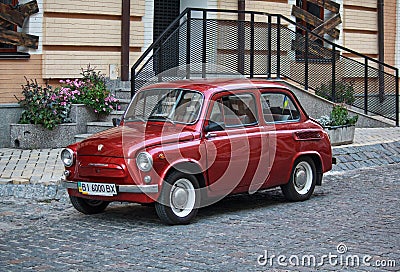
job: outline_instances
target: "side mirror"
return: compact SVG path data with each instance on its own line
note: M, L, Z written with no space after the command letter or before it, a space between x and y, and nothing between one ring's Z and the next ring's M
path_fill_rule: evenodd
M114 127L116 127L120 126L121 120L122 119L116 118L112 118L112 122Z
M221 131L225 130L225 125L223 123L219 123L211 121L209 121L209 124L205 127L205 131L206 133L208 132Z

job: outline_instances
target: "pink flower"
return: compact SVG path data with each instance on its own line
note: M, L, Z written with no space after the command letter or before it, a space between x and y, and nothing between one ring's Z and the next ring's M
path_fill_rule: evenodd
M98 113L98 111L96 110L93 111L96 113Z
M64 80L60 80L59 83L65 83L65 81Z
M60 106L66 106L66 104L68 103L64 102L59 103L62 105Z
M121 108L120 104L119 106L118 104L117 109L120 110Z

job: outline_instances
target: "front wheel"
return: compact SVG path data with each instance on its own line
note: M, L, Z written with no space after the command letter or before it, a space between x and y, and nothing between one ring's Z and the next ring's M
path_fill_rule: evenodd
M82 213L87 214L95 214L103 212L109 204L109 202L97 200L86 199L78 197L72 196L70 196L70 200L75 209Z
M195 176L179 172L174 172L167 177L163 186L159 200L155 204L156 211L160 219L165 223L170 225L183 224L188 224L196 216L200 199L198 190L199 186L198 182Z
M287 200L292 201L302 201L306 200L310 198L315 188L317 176L316 171L315 163L311 158L307 157L303 157L296 160L293 167L289 182L281 187L284 195Z

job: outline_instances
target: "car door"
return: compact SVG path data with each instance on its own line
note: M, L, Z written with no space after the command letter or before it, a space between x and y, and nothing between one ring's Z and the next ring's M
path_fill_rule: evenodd
M256 103L256 93L248 91L237 93L221 93L214 96L211 101L205 124L205 141L207 152L207 173L210 193L218 195L234 192L243 192L247 190L253 179L254 173L258 165L261 151L261 132L258 123L258 117ZM213 127L212 132L206 127Z
M264 186L265 188L283 184L287 182L286 178L292 169L293 158L295 157L297 151L293 133L299 127L301 115L299 110L289 94L283 90L265 90L261 92L261 105L264 119L270 132L270 146L275 146L275 154L269 178Z

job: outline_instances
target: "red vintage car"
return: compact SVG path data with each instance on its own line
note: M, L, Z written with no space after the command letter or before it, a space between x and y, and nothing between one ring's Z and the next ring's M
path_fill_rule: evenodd
M118 126L96 134L85 140L71 145L62 151L61 156L66 169L63 184L67 189L73 206L82 213L91 214L102 212L110 202L117 201L147 204L154 203L158 215L165 224L187 224L194 218L199 208L213 203L230 194L250 193L269 188L280 186L285 197L291 201L303 201L310 198L316 185L321 185L323 174L332 168L332 156L329 138L320 125L309 118L293 93L283 85L263 80L229 79L196 79L154 84L146 87L136 93Z

